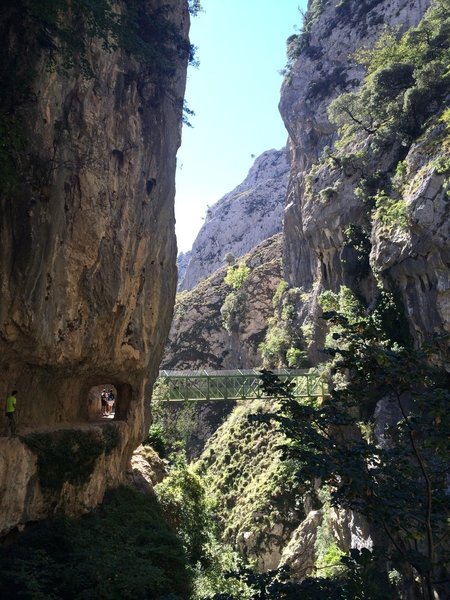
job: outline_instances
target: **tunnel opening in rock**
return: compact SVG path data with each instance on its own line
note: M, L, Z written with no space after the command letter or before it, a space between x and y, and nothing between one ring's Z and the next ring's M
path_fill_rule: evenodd
M129 384L119 383L100 383L95 385L91 385L87 394L87 409L89 421L126 420L129 410L132 397L132 389Z
M110 383L105 383L93 386L89 390L87 397L88 405L88 413L90 421L115 419L118 400L118 394L117 387Z

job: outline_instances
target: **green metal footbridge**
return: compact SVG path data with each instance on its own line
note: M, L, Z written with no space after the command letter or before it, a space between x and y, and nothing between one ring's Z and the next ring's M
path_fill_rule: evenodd
M211 370L191 371L160 371L158 379L159 391L163 400L170 402L189 402L230 400L261 399L269 398L263 391L261 385L261 372L257 369L251 370L223 370L215 371ZM293 383L293 396L299 398L323 398L328 392L326 384L315 370L270 370L280 381Z

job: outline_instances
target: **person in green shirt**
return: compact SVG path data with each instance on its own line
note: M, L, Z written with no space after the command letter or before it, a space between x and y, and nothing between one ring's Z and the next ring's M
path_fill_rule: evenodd
M16 398L17 390L13 390L6 400L6 416L7 420L6 425L7 434L9 430L10 436L16 436L15 410L16 412Z

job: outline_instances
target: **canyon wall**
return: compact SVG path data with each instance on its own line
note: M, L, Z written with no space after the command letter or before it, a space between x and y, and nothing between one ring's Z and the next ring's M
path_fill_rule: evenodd
M258 244L251 252L241 258L240 262L248 267L249 273L240 290L240 301L229 328L223 324L224 318L221 312L227 296L231 290L224 280L227 272L227 267L220 268L211 276L201 281L194 289L184 291L178 294L168 342L162 359L161 368L169 370L177 370L253 368L260 365L261 359L258 350L259 344L264 338L267 327L267 322L273 311L271 299L281 278L282 235L278 234Z
M418 40L426 39L428 31L434 31L430 51L418 57L412 66L403 55L394 63L386 52L378 74L375 68L366 78L370 62L364 66L355 56L355 51L373 48L389 26L394 33L391 41L420 23L432 3L424 0L315 0L309 2L310 18L304 32L289 41L294 47L281 94L280 109L290 137L289 144L292 158L283 229L284 250L282 275L286 280L286 294L295 295L295 302L279 308L294 308L297 330L307 325L310 362L314 365L328 358L323 352L326 331L318 298L325 291L338 292L344 286L350 289L366 314L372 313L384 291L392 294L397 306L385 324L392 340L420 345L425 342L434 342L434 362L450 371L447 337L450 330L450 253L449 150L450 146L449 81L441 52L448 51L448 12L441 34L435 21L414 32ZM239 408L209 441L198 465L213 474L216 495L223 500L224 538L248 556L256 559L261 570L290 564L295 578L304 579L324 558L318 550L324 539L346 553L351 548L372 547L378 531L355 512L333 510L320 487L289 505L300 509L291 522L292 512L265 519L293 493L303 494L293 486L280 491L276 477L267 483L263 475L278 463L274 452L269 466L264 463L273 430L255 439L244 416L239 433L235 423L243 407ZM207 348L207 354L191 354L191 343L211 322L206 300L211 294L211 286L200 284L190 294L197 293L195 325L182 331L182 366L223 365L224 342L208 330L202 350ZM374 113L358 124L366 106L352 116L352 95L341 106L341 125L329 117L330 105L340 94L355 92L365 87L367 104ZM372 416L378 432L395 419L380 399ZM260 452L262 492L242 491L256 479L256 466L250 476L244 471ZM267 286L265 301L268 308L275 288ZM267 319L274 313L268 309L263 316ZM239 357L239 344L232 355ZM388 129L380 114L391 124Z
M122 481L132 452L142 439L149 417L143 394L154 382L170 323L176 285L176 247L173 206L176 153L180 142L182 104L189 51L187 36L189 17L187 2L149 0L138 7L136 48L118 32L117 44L109 45L90 29L89 14L58 13L55 22L47 23L26 3L1 5L0 34L3 49L0 70L4 84L0 97L1 125L11 145L2 147L2 190L0 198L0 397L17 388L18 439L1 438L2 452L0 487L2 498L0 531L5 531L18 523L41 518L58 506L76 513L100 502L106 487ZM121 438L110 456L99 457L89 482L75 491L58 491L51 501L41 504L36 452L31 452L26 436L62 428L79 430L89 420L88 393L92 386L112 383L118 392L115 426ZM57 51L65 45L54 32L56 25L83 39L86 53L79 56ZM114 6L123 16L127 12L125 2ZM4 411L0 412L0 429L5 427ZM149 57L141 55L142 46L149 47ZM102 424L92 426L101 438Z
M330 121L328 113L331 101L340 94L358 89L366 72L366 68L355 59L355 51L362 48L372 48L386 26L393 27L398 34L416 25L430 5L427 0L384 2L379 0L349 1L343 2L323 2L321 11L313 21L282 88L280 110L289 133L293 158L284 224L285 247L284 252L285 275L288 282L307 291L330 289L336 291L342 284L350 287L369 306L376 302L380 288L398 292L409 324L409 332L417 345L450 330L449 217L449 208L445 170L438 166L447 154L445 125L442 121L445 93L440 92L434 102L432 97L420 110L429 117L428 126L400 139L386 140L383 153L373 149L382 136L379 132L362 130L346 143L333 147L338 137L336 126ZM379 197L380 190L394 189L395 198L405 207L406 225L396 222L388 223ZM349 240L348 232L356 227L367 233L368 255L367 270L358 269L358 252ZM362 197L361 191L372 178L375 186ZM317 313L316 294L309 307L311 314ZM420 82L411 93L419 93ZM440 358L446 360L444 350ZM400 170L403 178L399 185Z
M282 219L290 165L289 155L286 149L280 150L268 150L257 158L244 181L208 209L205 222L197 236L190 252L187 267L181 269L182 277L179 287L180 290L189 290L225 264L224 258L228 253L237 258L247 254L261 242L280 232L282 228Z

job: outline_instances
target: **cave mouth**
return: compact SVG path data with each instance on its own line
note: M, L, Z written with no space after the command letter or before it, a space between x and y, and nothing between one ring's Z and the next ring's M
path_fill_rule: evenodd
M87 396L89 421L108 420L116 419L116 412L118 401L118 392L116 386L110 383L103 383L90 388Z
M87 412L89 421L103 421L107 422L113 420L126 420L129 411L132 395L132 390L130 384L116 383L101 383L91 386L87 394Z

